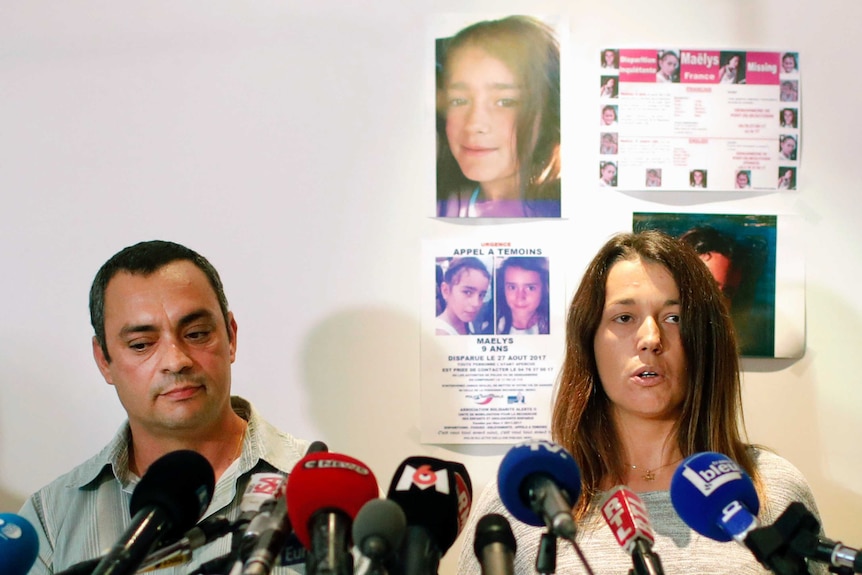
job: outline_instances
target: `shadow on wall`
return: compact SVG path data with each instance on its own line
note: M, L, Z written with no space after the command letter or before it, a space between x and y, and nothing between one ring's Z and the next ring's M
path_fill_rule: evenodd
M27 496L23 496L7 491L0 485L0 513L5 512L17 513L23 504Z
M382 451L408 456L418 440L419 400L420 324L415 318L384 307L370 307L343 311L324 320L308 334L303 352L303 376L315 425L325 433L325 440L333 451L345 453L359 458L378 472L371 459Z
M862 402L862 390L850 374L856 370L853 361L862 345L862 332L848 327L860 324L860 318L852 313L855 303L815 282L809 282L806 289L806 347L804 356L796 360L761 359L747 358L743 360L746 427L754 443L761 442L789 460L802 471L812 488L827 536L855 546L862 538L862 525L858 520L862 512L862 464L858 456L858 436L853 432ZM836 326L840 326L841 336L836 338ZM789 377L780 377L784 371Z

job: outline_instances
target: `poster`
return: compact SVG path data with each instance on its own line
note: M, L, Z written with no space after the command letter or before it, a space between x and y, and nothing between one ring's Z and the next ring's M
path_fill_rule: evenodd
M597 187L623 190L752 191L796 190L801 152L800 129L801 93L798 52L723 50L608 48L600 53L600 69L597 79L597 114L599 159L597 167Z
M466 15L440 15L433 24L435 77L433 94L435 114L434 148L436 152L436 189L435 216L443 218L561 218L561 108L560 73L561 57L559 24L552 19L521 15L486 16Z
M805 341L804 270L801 262L803 250L795 244L800 236L796 219L791 216L755 214L643 213L634 213L632 227L635 232L651 229L661 230L690 244L706 264L726 298L737 335L741 355L751 357L802 357Z
M421 441L425 443L467 443L506 444L533 438L548 438L552 392L562 358L564 335L564 264L552 255L552 241L519 241L508 237L487 241L468 239L427 240L423 244L422 366L421 381Z

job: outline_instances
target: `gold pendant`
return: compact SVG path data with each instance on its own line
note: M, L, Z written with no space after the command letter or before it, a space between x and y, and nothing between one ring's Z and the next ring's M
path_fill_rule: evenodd
M656 476L653 470L647 470L642 477L644 481L650 482L655 480Z

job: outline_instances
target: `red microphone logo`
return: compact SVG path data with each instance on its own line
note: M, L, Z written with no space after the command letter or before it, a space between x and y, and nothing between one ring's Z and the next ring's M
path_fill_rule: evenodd
M616 487L601 506L602 515L614 534L620 546L624 548L630 554L634 547L636 538L646 538L652 545L654 539L649 522L647 511L642 501L635 493L625 487Z

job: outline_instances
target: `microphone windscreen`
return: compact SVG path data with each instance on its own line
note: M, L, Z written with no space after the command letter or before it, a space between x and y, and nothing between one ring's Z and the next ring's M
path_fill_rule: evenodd
M515 538L508 520L504 516L494 513L490 513L480 518L477 524L474 542L474 552L481 561L482 551L488 544L495 543L501 543L515 555L517 547Z
M740 466L725 455L714 452L702 452L690 456L683 461L675 471L671 481L670 492L672 505L682 520L692 529L700 534L712 539L723 542L729 541L733 538L721 527L721 521L726 507L735 502L742 504L752 515L756 516L759 510L759 499L752 480Z
M328 452L329 450L327 445L324 441L316 440L311 442L307 450L306 454L316 453L323 452Z
M213 496L215 481L213 469L207 459L195 451L187 450L178 450L166 454L151 464L133 491L130 503L130 513L133 517L141 510L150 507L158 507L165 511L170 518L170 525L164 536L165 540L177 539L194 526L207 508Z
M533 440L516 445L510 449L502 459L498 472L498 488L501 501L509 512L520 521L535 526L544 526L545 522L543 517L531 509L530 505L523 491L524 482L530 475L541 474L550 478L560 489L565 491L572 505L578 500L581 490L581 480L579 468L571 454L558 444L543 440Z
M472 484L465 466L459 463L446 461L430 457L416 456L405 459L399 466L393 477L387 497L401 506L407 518L407 526L420 526L426 528L438 546L441 553L445 553L452 545L466 522L472 502Z
M39 548L37 532L27 519L16 514L10 513L0 513L0 573L7 575L26 575L36 560Z
M407 523L406 517L401 507L396 503L387 499L372 499L363 506L358 513L352 525L352 535L354 543L364 555L371 557L376 551L366 548L366 538L380 538L384 543L383 555L388 555L400 546L405 534ZM369 541L368 545L375 545Z
M288 514L296 536L306 549L310 549L309 521L318 511L340 511L346 514L352 521L365 503L378 497L379 489L375 476L365 464L351 457L342 454L326 452L308 454L296 464L288 477L286 491Z

